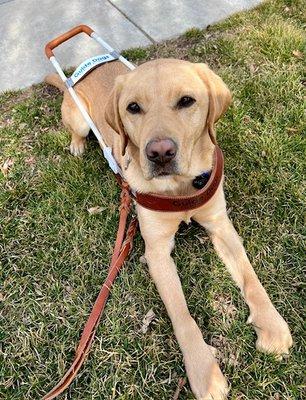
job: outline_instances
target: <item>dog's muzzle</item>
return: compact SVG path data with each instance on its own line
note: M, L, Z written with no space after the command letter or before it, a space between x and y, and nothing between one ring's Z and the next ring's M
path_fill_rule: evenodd
M148 142L145 149L146 156L150 164L150 168L152 176L155 177L172 175L177 173L177 162L176 164L177 145L172 139L168 138L161 139L157 138L158 139L153 139Z

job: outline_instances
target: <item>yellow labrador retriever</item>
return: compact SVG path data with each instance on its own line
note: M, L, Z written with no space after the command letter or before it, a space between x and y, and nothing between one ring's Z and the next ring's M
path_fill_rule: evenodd
M193 194L196 190L192 184L194 178L202 173L211 170L214 146L208 133L214 134L214 124L229 106L231 99L229 90L222 80L204 64L197 64L171 59L162 59L148 62L131 71L117 61L99 67L76 85L76 89L85 107L103 135L105 142L111 147L129 185L136 191L173 195ZM189 212L158 212L146 209L138 205L137 210L142 236L145 242L145 257L151 274L171 320L177 340L183 353L186 370L193 393L197 399L225 399L228 392L227 383L209 347L205 342L198 326L190 315L171 253L174 245L174 237L181 221L195 220L208 231L217 252L241 290L250 311L248 322L253 324L258 336L256 346L261 351L278 354L287 353L293 341L287 324L274 307L252 268L239 237L227 215L223 189L221 184L212 199L203 206ZM61 114L64 124L70 131L72 136L70 148L72 154L79 155L83 153L89 129L62 82L55 74L51 74L45 80L65 91Z

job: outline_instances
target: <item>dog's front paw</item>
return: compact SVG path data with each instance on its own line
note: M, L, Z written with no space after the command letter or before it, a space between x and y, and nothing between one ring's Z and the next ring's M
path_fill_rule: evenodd
M289 350L293 343L293 342L289 328L287 324L274 307L270 307L266 310L262 310L257 312L256 314L250 315L247 322L252 324L257 334L256 348L260 351L267 353L272 353L280 356L283 354L288 354Z
M221 371L209 347L204 342L201 348L196 348L190 353L185 355L184 358L187 374L192 391L196 398L200 400L225 400L229 389L226 380Z

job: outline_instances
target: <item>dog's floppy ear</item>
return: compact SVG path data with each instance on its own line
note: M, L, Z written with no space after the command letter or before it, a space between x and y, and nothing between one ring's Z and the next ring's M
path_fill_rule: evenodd
M232 97L230 92L228 88L221 78L214 73L205 63L195 64L198 73L200 77L205 84L207 88L209 96L209 107L207 119L206 124L208 128L208 131L213 142L216 142L216 137L214 127L215 122L225 113L231 103Z
M128 142L128 136L126 135L124 127L120 116L119 109L119 100L123 82L123 77L120 76L116 78L114 86L109 96L107 103L105 107L105 120L109 125L116 133L120 135L121 141L121 147L122 155L124 156Z

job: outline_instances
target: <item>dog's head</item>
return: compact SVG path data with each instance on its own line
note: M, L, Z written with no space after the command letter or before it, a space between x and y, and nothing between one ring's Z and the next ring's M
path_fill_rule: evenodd
M128 140L138 149L140 165L145 178L149 180L153 178L172 175L188 175L188 170L192 162L193 154L201 136L210 134L214 138L214 124L227 109L231 100L230 92L222 80L204 64L193 64L189 62L170 59L163 59L145 63L126 75L118 76L105 109L105 118L109 125L121 136L123 154Z

